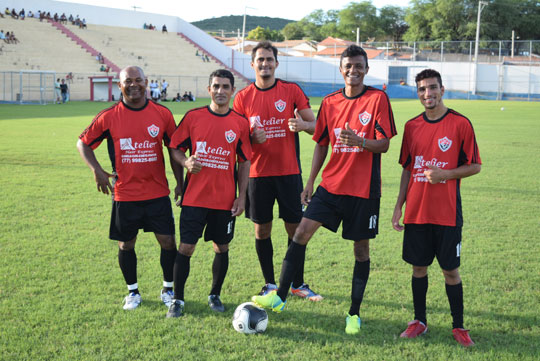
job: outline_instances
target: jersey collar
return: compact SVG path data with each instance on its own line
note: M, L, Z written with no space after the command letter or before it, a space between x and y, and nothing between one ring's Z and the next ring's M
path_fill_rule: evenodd
M139 108L135 108L128 106L122 99L122 104L128 109L134 111L140 111L144 110L147 106L150 100L146 99L145 105Z
M347 96L345 92L345 88L342 88L341 92L344 97L345 98L351 100L357 99L359 98L368 90L369 86L365 85L364 84L364 88L361 93L353 97L351 97Z
M228 112L224 114L221 114L213 112L211 108L209 107L211 106L207 106L208 111L213 115L220 117L225 117L229 115L231 111L230 107L228 111Z
M263 89L258 87L254 81L253 84L257 90L263 91L267 91L273 89L276 85L279 79L277 78L276 77L274 84L267 88L265 88Z
M450 108L447 108L447 110L440 118L433 120L428 119L425 112L422 114L425 121L429 123L437 123L443 120L450 111Z

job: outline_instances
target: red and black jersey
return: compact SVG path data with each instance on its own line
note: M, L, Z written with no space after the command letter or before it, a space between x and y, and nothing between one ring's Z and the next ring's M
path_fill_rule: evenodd
M108 150L113 170L118 175L114 189L114 200L119 201L138 201L158 198L169 195L169 188L165 173L162 143L168 144L176 126L172 113L167 108L147 99L145 106L138 109L132 108L120 102L98 114L90 125L80 136L81 141L93 149L97 148L105 138L108 142Z
M277 79L272 87L265 89L259 89L254 82L236 94L234 101L234 110L249 119L251 131L257 127L264 128L266 135L266 141L261 144L252 144L253 154L249 177L283 176L282 175L300 174L299 141L298 134L289 130L288 119L294 118L294 109L302 110L310 108L309 99L297 84Z
M236 184L235 171L236 161L243 162L251 159L251 146L249 136L249 122L242 116L231 110L225 114L213 113L209 107L202 107L191 110L185 114L173 136L169 146L184 151L189 150L191 155L196 154L199 161L203 166L200 172L196 174L188 173L184 185L184 192L181 205L223 210L230 210L236 197Z
M444 116L436 120L429 120L423 113L407 122L405 126L399 163L411 173L406 196L406 208L404 218L404 223L422 224L434 224L448 226L462 226L462 217L459 179L448 180L437 184L430 184L423 172L428 169L427 165L432 165L442 169L453 169L466 164L482 164L472 124L467 118L453 110L449 109Z
M347 97L343 89L330 94L324 98L318 113L316 127L313 139L321 146L332 145L332 152L328 163L323 171L321 186L331 193L339 195L348 195L368 199L381 198L381 174L380 170L381 154L373 153L360 147L352 147L344 145L339 139L340 132L349 122L349 126L358 136L368 139L389 139L397 134L390 102L385 92L371 87L366 86L362 93L354 97Z

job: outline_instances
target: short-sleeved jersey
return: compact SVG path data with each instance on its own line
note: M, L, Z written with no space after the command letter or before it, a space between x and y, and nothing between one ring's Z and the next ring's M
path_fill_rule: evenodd
M380 168L381 154L371 152L359 147L345 146L339 139L340 132L349 122L349 126L358 136L368 139L389 139L397 134L390 102L385 92L372 87L366 86L360 94L354 97L346 97L344 89L331 93L324 98L318 113L316 127L313 138L320 146L332 146L331 156L322 174L321 186L331 193L339 195L348 195L368 199L381 198L381 173Z
M114 189L114 200L119 201L136 201L153 199L169 195L169 187L166 179L162 143L168 145L170 138L174 132L176 125L172 114L167 108L147 99L145 106L139 109L132 108L120 102L98 114L90 125L80 136L81 141L93 149L97 148L105 138L108 142L108 150L113 170L118 175Z
M191 155L196 154L198 159L202 164L202 170L196 174L188 173L184 185L184 191L181 205L223 210L230 210L236 197L236 176L235 171L236 161L243 162L251 159L251 148L249 136L249 122L242 116L231 110L225 114L213 113L209 107L202 107L191 110L185 114L173 136L169 146L184 151L189 150Z
M423 113L407 122L405 126L399 163L411 173L406 196L406 208L404 218L404 223L423 224L434 224L448 226L462 226L463 222L461 209L460 180L452 179L436 184L430 184L423 172L431 165L444 169L453 169L466 164L482 164L471 121L460 114L450 109L439 120L429 120Z
M289 130L288 119L294 118L294 109L302 110L310 108L309 99L297 84L277 79L272 87L265 89L259 89L254 82L236 94L234 101L234 110L247 118L250 122L250 130L253 131L257 127L264 128L266 135L266 141L261 144L252 144L253 154L250 171L250 177L282 176L283 175L300 174L299 141L298 134Z

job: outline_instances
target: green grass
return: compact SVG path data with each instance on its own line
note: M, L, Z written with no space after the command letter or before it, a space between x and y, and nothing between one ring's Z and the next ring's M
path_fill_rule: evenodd
M221 296L228 310L222 315L212 313L205 302L211 285L212 246L201 241L192 259L191 273L186 286L186 316L180 319L164 319L166 310L158 298L161 282L158 245L151 234L140 234L137 246L139 283L144 304L132 313L121 309L126 290L117 262L117 244L107 239L111 199L97 192L91 173L75 149L76 138L106 104L85 102L43 106L0 105L0 178L2 189L0 204L0 360L274 360L279 359L302 360L536 360L540 354L540 235L540 138L540 103L480 101L446 101L447 105L468 116L474 124L483 163L482 173L461 182L465 222L461 272L465 295L465 322L478 346L466 350L457 345L451 335L451 319L442 276L436 263L431 267L428 300L429 333L416 340L402 340L398 336L413 316L410 287L411 267L401 260L401 233L393 231L389 222L397 193L401 169L397 162L404 122L422 111L418 100L392 100L399 135L392 140L389 152L383 156L383 188L380 233L371 244L372 270L361 312L363 323L360 335L355 337L344 334L345 317L350 301L350 285L354 261L351 242L322 228L307 247L306 280L326 298L318 304L292 298L283 314L269 314L269 326L265 334L248 336L235 333L230 322L234 308L259 290L263 282L254 247L252 224L242 217L237 223L236 237L231 244L229 273ZM281 222L276 220L273 235L277 273L286 249L286 238ZM308 175L314 143L305 135L301 135L304 178ZM207 98L194 103L168 104L178 121L189 108L206 104ZM103 165L110 166L104 145L96 152ZM311 100L316 111L321 98ZM175 210L177 225L179 209Z

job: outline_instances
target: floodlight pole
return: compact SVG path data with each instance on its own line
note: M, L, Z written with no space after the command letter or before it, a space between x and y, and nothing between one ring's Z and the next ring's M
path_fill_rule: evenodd
M243 54L244 52L245 41L245 37L246 19L247 9L252 9L256 10L256 9L251 7L245 6L245 9L243 19L243 24L242 39L241 50Z
M478 4L477 24L476 31L475 52L475 57L474 55L475 63L475 67L474 65L475 71L474 84L472 92L474 94L476 94L477 77L478 57L479 43L480 27L481 17L481 13L484 7L488 5L488 3L489 2L480 0Z

